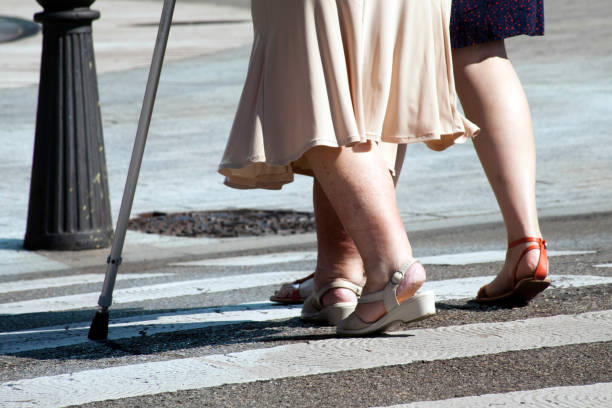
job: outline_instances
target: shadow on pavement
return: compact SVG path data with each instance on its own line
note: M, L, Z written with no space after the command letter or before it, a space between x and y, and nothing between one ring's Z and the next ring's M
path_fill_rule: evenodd
M0 238L0 251L3 250L25 250L23 244L24 240L22 239L6 238Z
M133 316L136 325L130 327L130 332L137 332L139 336L97 342L86 339L93 311L53 312L14 316L2 315L0 320L27 321L30 325L33 320L41 322L62 320L85 323L77 328L71 328L68 337L77 337L77 344L18 352L6 351L25 336L28 341L44 341L45 332L34 331L30 333L3 333L4 351L0 346L0 355L10 355L41 360L65 359L94 360L127 356L149 355L180 350L187 355L192 349L203 348L209 350L197 350L198 355L212 353L235 351L236 347L241 350L257 345L271 347L296 342L323 340L336 337L334 327L318 326L304 323L297 317L264 321L217 321L203 328L200 321L168 323L171 330L162 333L148 334L152 324L138 324L137 316L149 316L157 314L178 315L193 313L217 313L221 307L197 308L144 310L139 308L115 310L111 311L111 324L121 317ZM438 302L436 306L438 311L437 315L425 320L411 324L398 326L397 330L434 329L440 327L479 323L501 322L565 314L572 314L607 310L611 307L612 299L610 292L612 284L596 286L547 290L524 307L507 308L475 304L466 300L453 302ZM253 310L264 312L279 306L264 302L247 306ZM394 333L388 336L404 335L409 342L412 332ZM111 339L113 331L121 328L110 326ZM65 336L60 329L58 336Z
M0 16L0 43L3 43L15 41L37 34L40 30L40 26L32 21L26 20L19 18L3 16Z

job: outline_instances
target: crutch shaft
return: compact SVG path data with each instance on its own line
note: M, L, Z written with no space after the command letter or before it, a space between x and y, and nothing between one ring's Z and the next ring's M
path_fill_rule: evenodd
M175 0L165 0L164 3L147 83L129 168L116 227L102 290L98 303L101 308L108 309L112 302L112 295L115 283L118 267L121 262L121 255L140 170L150 123L155 101L160 76L174 10Z

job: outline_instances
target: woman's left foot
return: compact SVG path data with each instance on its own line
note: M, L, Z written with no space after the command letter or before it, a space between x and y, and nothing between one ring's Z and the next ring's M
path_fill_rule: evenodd
M335 326L340 320L344 319L352 313L357 305L357 300L361 294L362 287L344 279L336 279L317 291L310 294L304 302L300 316L302 321L321 323Z
M526 237L509 243L506 262L503 269L493 281L480 289L475 301L479 303L494 304L509 304L524 305L548 287L550 283L548 276L548 260L546 248L546 241L541 238Z
M271 301L282 304L302 304L308 296L314 292L314 273L313 273L305 277L290 283L283 284L279 289L275 291L274 295L270 297Z

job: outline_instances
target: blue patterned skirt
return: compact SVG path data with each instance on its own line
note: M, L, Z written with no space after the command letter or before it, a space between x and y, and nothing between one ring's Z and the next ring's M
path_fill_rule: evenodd
M544 34L544 23L543 0L452 0L451 23L450 28L452 48L459 48L502 39L523 34L534 36Z

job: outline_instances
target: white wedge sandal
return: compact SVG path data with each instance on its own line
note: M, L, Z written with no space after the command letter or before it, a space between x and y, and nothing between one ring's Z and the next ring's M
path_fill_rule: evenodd
M339 322L337 326L337 334L345 336L361 336L386 331L400 323L408 323L418 321L432 316L436 314L434 293L430 291L421 293L417 292L411 297L400 304L397 299L396 294L397 289L404 278L408 269L419 260L412 258L408 262L403 264L393 275L383 290L362 296L357 303L371 303L382 300L387 313L374 322L367 323L360 319L354 312L345 319Z
M349 316L354 310L358 302L341 302L326 306L322 306L321 297L330 290L336 288L341 288L350 290L356 294L358 299L361 294L362 288L359 286L349 281L341 279L336 279L324 287L308 296L304 302L301 313L301 318L303 321L324 323L334 326L341 320Z

